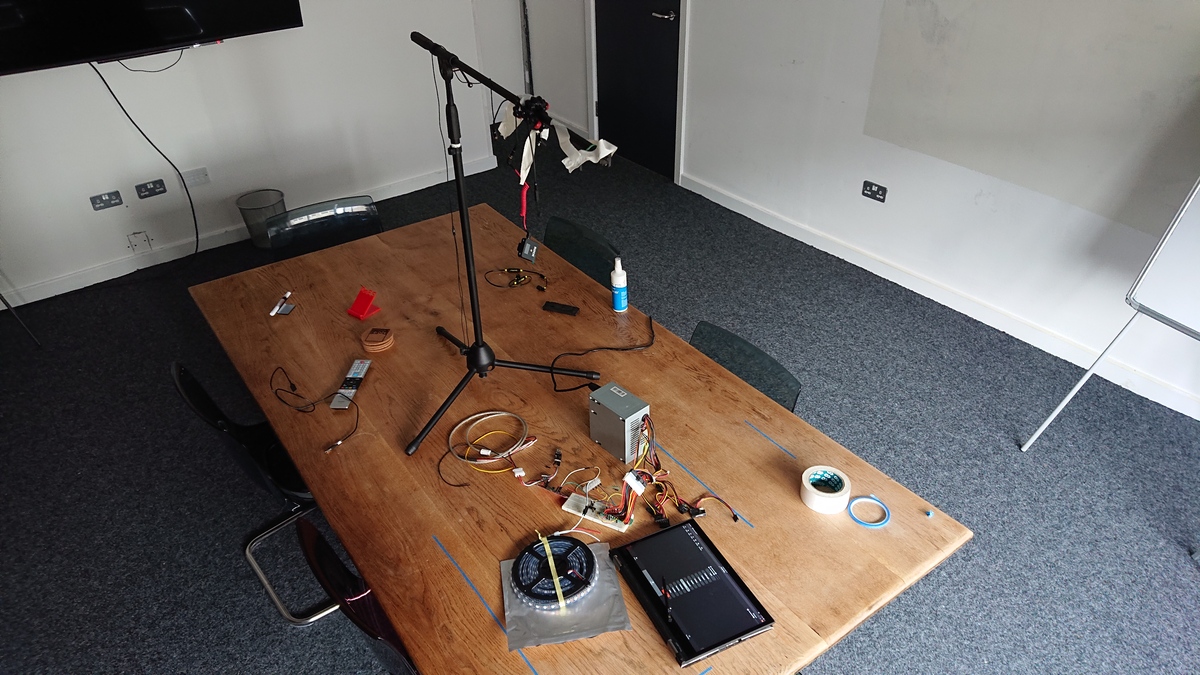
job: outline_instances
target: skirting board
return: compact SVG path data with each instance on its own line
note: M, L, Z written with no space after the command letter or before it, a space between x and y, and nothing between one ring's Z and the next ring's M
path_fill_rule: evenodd
M1032 345L1083 368L1089 368L1101 352L1086 346L922 275L897 265L836 238L729 193L723 189L682 173L679 185L779 232L853 264ZM1137 394L1200 421L1200 396L1148 375L1121 362L1109 359L1097 369L1096 374Z
M448 181L444 169L439 169L432 172L416 176L369 190L367 194L376 202L406 194ZM464 162L464 173L469 176L495 168L498 164L495 156L490 155L481 158Z
M195 247L195 239L189 238L160 246L149 252L130 255L51 279L3 290L5 297L15 306L41 300L125 275L141 269L190 255ZM365 191L376 202L445 182L445 171L440 169L433 172L423 174ZM202 232L200 240L200 250L206 250L250 238L244 223L229 223L219 230ZM464 170L470 175L495 168L497 164L493 155L465 163Z

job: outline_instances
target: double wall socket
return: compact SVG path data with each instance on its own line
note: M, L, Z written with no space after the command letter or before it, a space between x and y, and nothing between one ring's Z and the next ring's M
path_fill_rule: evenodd
M868 181L864 181L862 191L862 195L880 202L885 202L887 193L887 188L881 185Z
M119 191L113 191L89 197L93 208L96 211L122 205L123 201Z
M143 199L165 193L166 191L165 183L163 179L158 179L148 182L139 184L135 186L136 193L139 199Z

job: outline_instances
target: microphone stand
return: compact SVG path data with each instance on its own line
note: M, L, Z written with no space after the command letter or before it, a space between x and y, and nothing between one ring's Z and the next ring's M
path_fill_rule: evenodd
M407 455L413 455L433 428L475 376L486 377L493 368L500 367L571 376L592 380L599 380L599 372L554 368L548 366L496 359L493 351L484 341L482 328L468 208L465 195L465 173L463 165L460 128L457 108L454 102L452 84L455 71L463 72L513 104L516 116L526 118L547 127L551 122L544 100L535 97L523 103L519 97L496 83L475 69L459 60L457 56L417 32L413 32L410 36L414 43L429 51L437 58L441 75L445 81L447 132L449 141L448 154L452 157L462 230L463 244L475 341L469 346L441 326L436 326L436 333L457 347L466 360L467 372L423 428L405 449Z

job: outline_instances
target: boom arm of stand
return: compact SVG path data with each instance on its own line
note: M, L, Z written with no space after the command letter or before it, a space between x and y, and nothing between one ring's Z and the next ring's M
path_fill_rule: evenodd
M469 76L514 105L524 110L528 116L548 127L552 122L544 105L526 106L519 96L498 84L469 65L463 62L454 54L441 45L434 42L418 32L414 31L410 35L412 41L438 58L443 69L459 70Z

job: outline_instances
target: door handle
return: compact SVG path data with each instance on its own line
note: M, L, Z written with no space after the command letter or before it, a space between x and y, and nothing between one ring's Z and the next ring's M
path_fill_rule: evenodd
M668 13L664 14L656 12L651 12L651 16L655 18L673 21L677 18L677 14L673 11L669 11Z

